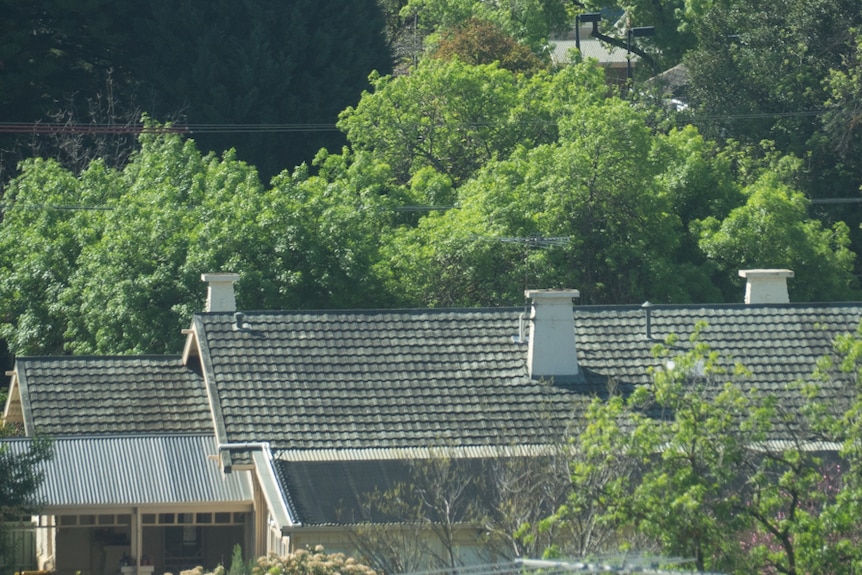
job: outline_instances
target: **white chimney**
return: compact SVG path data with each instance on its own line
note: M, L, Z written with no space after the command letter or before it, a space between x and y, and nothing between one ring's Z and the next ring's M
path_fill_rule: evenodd
M208 286L206 308L207 312L236 312L236 303L233 284L239 280L239 274L223 272L221 273L206 273L201 275L202 281L208 282Z
M579 291L568 289L566 290L525 290L525 296L532 299L531 322L531 330L528 349L528 365L529 373L532 378L553 377L572 377L579 373L575 341L573 307L572 298L579 298Z
M787 278L794 278L794 271L786 269L753 269L749 270L739 270L739 276L747 279L745 297L745 304L780 304L789 303L789 297L787 287Z

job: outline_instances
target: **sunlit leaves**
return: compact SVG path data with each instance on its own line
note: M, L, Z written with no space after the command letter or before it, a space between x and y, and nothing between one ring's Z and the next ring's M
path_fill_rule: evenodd
M847 226L841 222L834 224L831 229L808 216L806 199L801 194L781 182L775 173L767 173L746 189L747 199L745 205L735 208L723 221L711 216L694 225L700 236L700 246L708 256L733 274L739 269L754 268L788 268L794 270L798 279L789 284L789 290L796 301L819 301L847 297L855 285L852 273L855 254L849 250L849 235Z

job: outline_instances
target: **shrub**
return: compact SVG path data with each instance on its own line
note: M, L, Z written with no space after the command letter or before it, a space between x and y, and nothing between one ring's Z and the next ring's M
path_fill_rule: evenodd
M327 554L323 547L319 545L312 549L301 549L293 553L280 557L274 554L259 558L251 569L251 575L377 575L373 569L357 560L342 553ZM223 565L210 572L206 572L200 567L182 572L181 575L224 575L225 571Z

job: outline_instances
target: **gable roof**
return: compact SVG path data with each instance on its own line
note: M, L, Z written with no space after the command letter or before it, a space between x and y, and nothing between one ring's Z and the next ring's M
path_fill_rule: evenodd
M84 356L78 357L64 356L60 357L23 357L16 360L17 398L27 435L41 434L55 436L108 433L212 433L212 421L202 376L183 364L179 356L120 356L112 357ZM9 405L17 400L9 396ZM13 385L12 396L16 393Z
M650 338L646 336L645 310L638 306L579 306L574 309L578 359L582 370L579 379L565 384L531 380L526 369L527 346L513 341L519 325L520 308L301 312L245 312L238 327L234 313L196 314L194 324L207 374L207 385L218 421L216 427L219 442L270 441L277 458L300 460L303 452L318 453L322 450L402 450L437 445L454 447L527 445L553 441L578 421L592 397L606 393L609 381L623 390L649 382L648 367L658 365L650 350L672 332L685 342L699 320L709 323L701 338L716 351L734 356L753 372L743 383L753 389L774 392L792 408L800 398L785 386L809 375L817 359L830 351L834 335L854 331L862 315L862 303L826 304L652 306ZM828 392L840 397L850 393L837 381Z
M149 435L145 436L87 436L59 438L52 441L53 457L38 466L44 477L34 497L43 505L43 512L56 512L83 507L90 509L97 507L110 508L147 505L244 504L252 505L252 490L248 473L223 474L218 462L207 457L216 453L214 438L210 435ZM0 450L7 449L13 457L27 451L33 440L26 438L0 440Z
M349 449L423 447L431 445L475 445L543 442L548 441L548 423L534 418L540 403L551 401L557 405L548 412L554 428L564 425L570 413L571 392L529 380L525 370L525 347L511 342L517 327L518 310L434 310L319 312L268 312L243 314L247 328L234 330L234 314L199 314L194 321L203 352L202 363L213 371L206 377L224 421L224 442L240 442L266 438L276 451L287 449ZM516 416L527 404L533 412L524 418Z

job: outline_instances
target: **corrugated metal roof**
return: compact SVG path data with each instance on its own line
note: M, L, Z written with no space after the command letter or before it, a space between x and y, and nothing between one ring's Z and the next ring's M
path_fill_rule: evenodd
M122 506L141 505L252 502L252 491L248 472L222 473L218 463L208 457L217 453L214 436L192 435L142 435L138 436L93 436L58 438L53 441L53 459L43 464L44 480L36 497L46 508L69 506ZM8 439L0 441L0 447L24 453L29 447L31 439Z
M601 64L625 64L627 60L627 54L626 50L605 44L594 38L586 38L582 37L580 41L581 53L585 59L592 58L596 59ZM573 40L555 40L551 42L552 46L552 57L555 63L560 64L564 64L569 62L568 51L576 48L576 42ZM637 56L632 54L633 61L637 61Z
M459 459L463 458L512 457L547 455L556 451L560 447L550 444L541 445L483 446L462 446L406 448L333 449L281 450L275 454L275 458L281 461L304 462L395 460L426 459L444 457Z

